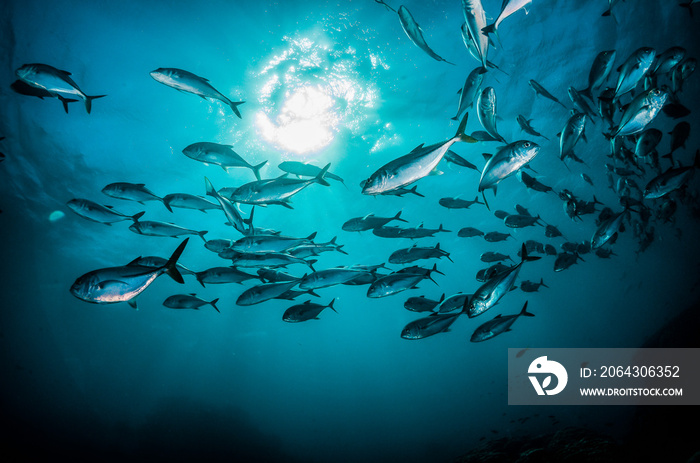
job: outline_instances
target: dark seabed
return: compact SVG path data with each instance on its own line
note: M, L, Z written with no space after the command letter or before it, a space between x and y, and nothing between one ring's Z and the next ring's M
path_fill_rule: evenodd
M0 242L2 242L2 310L0 312L3 448L23 459L450 462L472 452L511 462L528 449L550 449L539 461L576 461L552 450L587 437L604 461L686 461L698 450L697 439L677 423L688 418L695 407L508 407L507 348L698 346L697 329L686 335L668 325L698 328L700 197L697 176L660 199L641 199L647 182L672 166L691 166L699 146L700 76L691 72L700 51L700 6L693 16L678 0L617 1L607 17L608 1L538 1L503 19L487 59L499 67L483 74L482 88L493 87L497 96L497 133L509 142L527 140L541 147L529 166L484 193L490 209L478 203L467 208L444 208L442 197L482 202L479 171L443 160L404 195L363 195L360 183L384 165L420 145L450 140L460 125L454 118L466 76L481 64L467 51L459 28L465 20L460 0L405 3L431 49L449 63L436 60L411 42L394 11L370 0L344 2L8 1L0 12ZM413 264L440 270L415 288L383 298L367 298L369 283L316 289L295 299L240 305L235 302L258 278L239 283L200 285L195 277L184 272L184 285L160 276L137 298L138 310L125 303L93 304L78 299L68 290L80 275L97 269L124 266L139 256L168 257L187 236L191 238L178 262L196 272L233 263L206 248L196 234L175 238L134 234L129 217L111 225L83 219L66 205L72 199L87 199L129 216L145 211L140 221L170 222L205 234L205 240L243 238L219 209L169 211L161 201L118 200L101 192L114 182L142 183L159 198L178 192L206 197L205 176L215 188L238 187L257 179L250 168L223 168L189 158L182 150L197 141L229 145L265 179L281 177L284 160L323 166L342 180L313 183L282 205L255 206L254 227L280 231L286 237L306 237L316 232L314 243L330 243L331 250L308 258L316 271L341 266L386 264L370 280ZM551 246L561 255L564 242L576 243L583 260L555 273L555 256L529 252L542 258L524 265L512 290L488 313L474 320L460 315L448 331L416 341L401 337L405 325L428 314L404 309L404 301L417 296L473 294L481 285L476 272L491 265L479 259L486 252L500 252L519 262L518 252L527 239ZM668 95L666 105L647 127L664 134L657 146L658 168L653 156L635 157L636 135L616 138L617 150L612 158L609 125L597 112L598 97L608 87L616 88L618 69L641 46L653 48L658 56L673 46L686 50L677 66L645 82ZM583 162L561 161L558 135L572 115L567 90L587 88L590 68L599 51L617 51L610 75L594 92L586 128L573 153ZM11 89L23 64L43 63L68 72L87 96L107 95L93 101L89 115L80 96L65 94L68 115L53 93L41 99ZM180 68L205 78L231 102L243 101L238 118L227 104L163 86L148 74L158 68ZM376 217L396 217L387 227L444 229L427 238L386 238L369 231L344 231L343 223L373 213ZM615 253L603 259L587 249L605 207L623 215L624 230L601 248ZM535 317L517 319L511 331L477 344L469 341L476 327L498 315L517 314L525 302ZM480 170L502 142L455 143L450 149ZM286 309L309 299L334 308L322 310L317 320L288 324L281 319ZM403 264L388 263L398 248L437 246L450 255ZM493 213L516 214L516 204L541 217L538 225L511 229ZM162 305L168 296L194 293L205 303L199 310L175 310ZM511 234L507 238L461 237L460 229ZM465 133L484 131L474 102ZM501 2L484 0L488 25L498 18ZM528 83L533 78L562 103L537 95ZM521 114L543 138L523 132L515 119ZM297 278L313 270L298 262L284 269ZM554 190L546 193L525 186L528 175ZM545 283L535 293L523 291L523 280ZM691 129L684 144L674 149L685 121ZM556 226L565 237L546 237L544 224ZM236 210L247 220L252 205L239 203ZM646 91L644 78L636 85L635 96ZM628 92L619 99L626 106L633 98ZM112 277L104 286L125 284Z

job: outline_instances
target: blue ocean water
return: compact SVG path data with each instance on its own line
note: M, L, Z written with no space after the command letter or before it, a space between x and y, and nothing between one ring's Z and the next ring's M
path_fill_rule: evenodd
M503 252L517 262L520 245L528 239L559 247L566 239L545 237L543 226L509 230L492 212L523 206L575 242L592 239L597 213L571 220L557 195L529 190L514 175L486 194L490 207L449 210L439 205L440 197L477 198L479 172L442 161L438 171L414 184L423 196L363 196L359 184L380 167L420 145L448 141L457 129L457 91L478 63L466 50L459 29L464 20L460 1L406 2L432 50L455 65L435 61L408 40L395 13L370 0L339 2L137 2L33 1L9 2L0 14L0 97L1 205L3 256L1 329L4 415L16 430L9 439L25 444L26 451L120 459L148 458L202 459L219 457L255 461L445 461L457 457L486 439L571 425L594 427L623 438L632 420L630 409L559 408L550 410L507 406L506 356L508 347L637 347L698 297L697 180L692 181L671 219L651 218L655 239L642 253L631 223L611 247L616 255L604 260L590 253L566 271L554 272L552 255L524 265L519 280L545 281L537 293L515 290L479 319L458 318L449 332L416 341L401 339L402 327L421 316L402 307L408 296L474 293L484 251ZM256 179L249 169L225 170L188 159L181 150L200 140L228 144L252 165L267 161L262 178L280 177L282 161L302 161L329 168L346 183L313 184L292 198L293 210L275 205L255 208L254 225L302 238L317 231L317 243L336 238L348 255L333 251L317 256L316 270L343 265L384 263L399 247L440 245L451 257L417 263L443 272L396 296L366 298L367 286L337 286L319 290L314 302L335 304L316 320L295 324L282 322L283 311L297 302L275 300L248 307L235 305L237 297L256 282L203 286L186 274L184 287L163 275L138 298L138 311L123 303L95 305L77 299L68 291L75 279L92 270L126 264L141 255L170 256L182 239L132 234L129 220L108 226L83 219L65 206L72 198L86 198L128 214L207 231L206 239L240 239L220 211L168 210L158 202L139 203L106 197L100 190L112 182L143 183L158 196L174 193L205 194L205 175L216 188L240 186ZM557 191L568 189L579 198L621 211L618 194L608 186L605 164L612 163L606 123L598 116L574 151L586 164L560 162L558 136L569 116L568 86L585 89L592 61L600 51L616 49L618 58L605 86L615 86L618 65L641 46L661 52L675 45L685 48L687 57L699 57L698 19L674 1L617 2L610 17L602 17L608 1L581 2L538 1L504 20L488 58L501 69L488 71L483 83L496 89L499 133L508 140L535 140L542 149L526 171ZM89 115L81 101L70 103L67 115L58 100L19 95L10 89L17 67L41 62L66 71L87 95L108 95L94 101ZM696 131L700 81L692 74L676 96L692 113L676 120L661 112L650 126L663 131L658 155L671 151L671 130L680 120L691 123L689 139L673 156L684 165L691 165L698 142ZM341 230L346 220L371 214L390 218L400 211L406 226L443 227L451 232L416 241ZM216 89L241 105L241 120L223 103L176 91L151 79L149 72L162 67L181 68L207 78ZM470 343L471 333L488 318L518 312L526 300L534 318L517 320L512 331L482 343ZM195 271L231 264L205 248L198 236L192 236L179 262ZM193 292L207 301L219 297L218 309L172 310L161 305L169 295ZM453 151L483 169L483 153L495 153L499 143L454 144ZM497 244L456 235L464 227L511 233L513 238ZM549 140L524 134L515 120L521 113ZM527 83L534 78L567 107L536 95ZM483 0L490 24L498 15L501 1ZM483 130L472 106L466 133ZM642 187L657 174L649 166L635 181ZM297 263L287 271L299 277L310 269ZM239 209L246 219L252 208L242 203ZM581 172L591 177L594 187L581 180ZM666 200L654 200L654 211Z

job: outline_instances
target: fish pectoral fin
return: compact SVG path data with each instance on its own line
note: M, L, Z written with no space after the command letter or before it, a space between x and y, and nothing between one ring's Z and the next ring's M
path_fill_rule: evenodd
M128 305L133 309L138 310L136 298L134 298L128 301L127 300Z

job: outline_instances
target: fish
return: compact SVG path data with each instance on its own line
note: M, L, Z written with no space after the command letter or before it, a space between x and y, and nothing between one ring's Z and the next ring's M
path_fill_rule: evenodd
M403 272L396 272L380 277L373 282L368 289L367 293L367 297L374 298L386 297L406 290L416 288L418 283L427 278L434 282L430 273L438 271L435 264L432 269L428 269L424 272L415 273Z
M257 180L261 180L260 171L262 167L266 165L268 160L256 165L252 165L245 160L237 153L233 149L232 145L221 144L210 142L198 142L189 145L182 150L183 154L192 159L207 164L219 165L225 172L230 173L230 169L237 168L246 168L251 169Z
M535 93L551 100L559 104L568 109L568 108L555 97L550 93L540 84L533 79L532 79L527 82L535 92Z
M522 130L527 133L531 135L541 137L548 140L550 139L541 134L534 129L531 125L532 119L526 119L523 115L518 115L516 119Z
M404 308L410 311L417 312L432 312L437 306L441 301L437 301L429 299L424 296L419 296L417 297L410 297L406 300L404 304Z
M504 223L507 227L512 228L522 228L535 225L541 220L539 215L534 217L528 215L516 214L512 214L504 219Z
M422 30L409 11L404 5L401 5L397 13L403 30L412 42L432 58L438 61L442 61L450 64L454 64L444 59L435 53L427 44L423 36Z
M578 112L570 117L567 121L559 136L560 140L559 146L560 148L560 158L563 162L567 158L571 158L574 154L574 148L584 132L586 120L586 115Z
M337 312L333 305L336 299L334 298L329 304L324 305L313 303L309 300L305 301L304 303L292 306L285 311L282 317L283 321L292 323L305 321L313 319L318 319L318 315L326 308L329 308L337 313Z
M447 197L439 199L439 204L444 207L450 209L467 209L475 204L485 204L479 200L477 195L473 201Z
M662 108L662 110L666 116L670 117L674 119L682 118L687 116L692 112L688 108L679 103L666 103Z
M650 70L650 75L659 75L669 73L685 58L686 51L683 47L677 46L673 46L657 56L654 64Z
M443 295L442 299L439 303L435 308L435 312L441 314L453 312L458 309L461 311L464 307L468 300L471 295L463 294L459 293L446 298Z
M206 210L217 209L221 209L221 205L215 204L200 196L182 193L167 194L163 199L164 204L167 204L170 208L175 207L196 210L206 213Z
M458 231L458 237L469 237L480 236L484 235L484 232L472 227L464 227Z
M272 299L287 300L293 300L302 295L307 294L316 297L321 297L312 290L300 291L290 289Z
M206 194L215 198L221 207L227 220L227 224L230 225L239 232L244 235L252 234L252 219L249 220L250 227L246 227L246 222L242 217L235 205L228 199L219 194L214 187L209 179L205 176L205 186Z
M653 128L645 130L637 137L634 154L637 159L641 159L647 156L650 152L654 150L662 138L663 134L660 130Z
M450 233L451 231L443 228L442 224L440 224L438 229L424 228L422 223L419 227L407 228L401 230L400 237L404 238L415 239L423 238L428 237L434 237L435 233L443 232Z
M136 221L128 228L133 232L138 234L150 236L171 237L176 238L182 235L188 234L197 235L206 243L204 236L209 231L198 231L186 228L170 223L155 221Z
M482 193L487 189L493 189L495 195L497 190L497 184L501 181L515 173L534 158L538 153L540 149L539 145L531 141L521 140L507 145L498 150L495 155L485 155L487 161L482 171L478 187L478 191ZM484 204L488 207L484 195Z
M527 312L527 308L528 302L526 301L519 314L505 316L499 315L493 319L481 325L475 330L470 339L471 342L480 342L485 341L505 332L510 331L510 328L517 319L521 316L534 317L534 314Z
M662 89L653 88L641 93L634 98L622 115L619 126L612 131L610 135L611 138L636 134L644 130L648 124L652 122L665 103L669 93Z
M537 292L539 288L543 286L544 287L549 288L544 282L542 277L540 282L532 282L528 280L522 281L520 285L520 289L525 292Z
M472 318L482 314L499 302L501 298L511 290L518 275L524 263L539 260L541 257L529 256L524 243L521 247L521 261L507 270L496 275L478 288L473 295L465 307L468 317Z
M77 278L70 289L71 294L84 301L98 304L124 302L129 302L132 307L136 306L133 300L153 283L159 276L166 274L181 285L185 283L176 266L177 262L185 248L189 239L187 237L176 249L163 267L154 268L142 266L132 262L124 266L105 268L91 271Z
M479 170L476 166L455 153L449 149L445 154L443 158L445 161L459 166L468 168L479 172Z
M619 76L612 99L613 103L618 100L623 95L633 90L648 71L653 63L656 53L653 48L646 47L642 47L633 52L629 58L618 68Z
M478 118L481 124L490 136L499 141L505 144L507 144L506 140L498 133L496 126L496 95L493 87L486 87L480 94L477 100L477 112Z
M252 182L242 185L226 195L231 201L248 204L283 204L300 191L309 186L316 183L326 186L331 186L324 178L330 166L330 162L321 171L317 176L311 179L293 179L282 177L271 179ZM224 194L220 190L219 194Z
M419 197L423 197L425 196L417 191L417 185L414 185L411 189L401 187L393 190L387 191L380 193L382 195L389 195L393 196L402 197L406 194L413 194ZM363 189L367 181L366 179L360 182L360 187Z
M499 274L510 269L510 267L499 262L487 268L479 270L476 275L476 280L480 282L485 282L489 280L498 274Z
M460 96L457 112L455 116L450 119L455 120L459 120L460 115L469 109L473 105L474 101L479 93L480 88L483 82L484 74L482 68L477 67L471 71L467 77L463 86L458 92Z
M582 95L586 96L589 100L594 101L592 91L596 90L602 86L608 78L613 67L616 56L616 50L608 50L598 53L592 64L588 78L588 87L578 92Z
M695 169L700 168L700 150L697 150L695 156L693 165L689 166L674 168L673 167L649 181L644 190L643 195L643 199L655 199L663 197L673 191L677 190L687 183L694 173Z
M70 72L58 69L46 64L35 63L23 65L14 72L19 80L33 87L45 90L54 96L65 98L66 95L75 96L83 100L88 114L91 112L91 104L94 99L105 97L107 95L102 95L90 96L85 94L72 79ZM63 103L67 113L67 102Z
M556 248L550 244L546 244L544 250L545 250L545 254L549 256L556 256L557 254Z
M553 191L552 187L547 186L540 182L535 178L524 172L521 169L517 174L518 177L525 186L530 189L541 192L545 192Z
M422 339L443 332L447 332L452 324L456 321L460 314L453 314L434 314L430 316L416 320L406 325L402 331L400 336L404 339L413 340Z
M481 62L482 60L478 49L478 45L471 34L468 28L466 23L462 23L461 28L460 27L463 42L468 51L472 57ZM506 75L510 75L501 69L496 65L487 59L486 62L487 67L499 70ZM480 67L480 72L484 73L487 71L482 67Z
M17 80L10 85L12 90L21 95L29 96L33 96L43 100L45 98L51 98L55 97L60 100L66 113L68 114L68 104L70 103L80 101L77 99L72 99L66 98L59 94L50 92L42 88L32 86L21 80Z
M400 264L410 263L417 260L435 258L439 259L445 257L452 262L452 260L449 253L441 249L439 243L434 247L419 247L415 245L409 248L400 249L392 253L388 259L389 263Z
M377 195L406 186L430 174L441 160L449 148L457 141L473 143L477 141L464 133L469 113L465 113L454 137L443 142L431 145L426 147L421 144L409 153L386 164L376 171L369 177L362 190L364 195Z
M234 240L220 239L210 239L205 243L204 247L209 250L217 254L225 250L230 249L231 245L233 244Z
M166 264L168 259L157 256L142 256L132 261L133 264L142 266L146 267L157 268L162 267ZM193 271L181 264L177 262L176 266L178 270L181 274L191 275L195 275L196 272Z
M528 12L527 6L532 4L532 0L503 0L501 10L495 21L482 29L482 33L486 35L493 33L498 37L498 28L501 22L521 9L525 9L526 15Z
M313 271L313 264L317 261L313 259L307 260L284 253L267 253L263 254L247 253L239 253L232 259L234 266L247 267L271 267L285 267L294 264L302 264L307 266Z
M563 235L556 226L550 225L546 225L545 230L545 236L549 238L559 237L563 237Z
M395 216L388 218L374 216L374 214L369 214L363 217L359 217L350 219L343 224L341 228L345 231L350 231L357 232L369 230L382 227L388 223L395 220L406 223L407 221L401 218L401 210Z
M189 294L178 294L167 297L163 303L163 306L174 309L191 309L198 310L203 305L211 305L216 311L220 313L220 311L216 305L220 298L213 299L212 301L206 301L198 297L193 293Z
M156 195L145 187L145 184L140 183L136 184L125 182L117 182L106 186L100 191L109 196L118 199L129 200L138 202L143 205L145 201L161 201L169 211L173 212L169 205L165 203L164 199Z
M671 151L663 157L670 159L673 164L673 160L672 156L674 151L682 147L685 148L685 143L689 135L690 131L690 125L687 121L682 121L675 125L671 132L668 133L671 135Z
M486 263L495 262L506 260L513 260L509 256L496 252L489 251L481 254L480 259L481 261Z
M67 202L67 207L80 216L88 220L109 225L120 221L131 220L136 222L145 214L145 210L130 216L116 211L110 206L104 206L86 199L72 199Z
M672 90L674 94L676 94L682 91L683 84L687 79L694 71L697 65L697 60L694 58L686 58L674 68L671 74L671 78Z
M343 284L362 276L367 272L361 269L345 268L331 268L314 272L303 277L300 281L299 288L305 290L311 289L312 290L324 288L336 285Z
M283 171L301 177L315 177L319 175L322 170L321 168L311 164L295 161L284 161L278 165L278 168ZM344 185L344 180L339 176L327 171L324 178L331 179L339 182Z
M490 232L484 235L484 239L488 242L498 242L506 240L507 238L512 236L508 233L502 233L494 231L495 232Z
M262 268L258 269L257 273L261 280L263 283L271 282L297 281L301 279L299 278L283 272L268 268Z
M227 284L234 283L241 284L245 281L258 278L255 275L249 274L234 267L214 267L194 274L198 282L204 287L208 284Z
M257 253L286 252L300 245L312 243L317 233L315 232L304 238L296 238L278 235L248 235L232 243L229 249L242 253Z
M487 70L487 59L489 43L489 37L481 32L486 26L487 28L485 11L480 0L462 0L462 6L466 27L476 47L477 52L482 64L482 68L484 72Z
M324 252L335 251L347 255L348 253L342 249L345 246L336 244L337 237L333 237L329 242L323 243L307 243L296 246L288 251L288 253L296 257L306 258L307 257L318 255Z
M245 103L245 101L240 101L234 102L222 94L211 85L208 80L185 70L174 68L159 68L150 72L151 77L158 82L182 92L195 94L206 100L207 98L220 101L229 106L237 117L242 118L238 106Z
M249 288L239 295L236 301L236 305L244 306L248 306L257 304L279 297L298 284L298 280L295 281L270 283L265 283Z
M577 253L567 252L563 252L558 254L554 264L554 271L559 272L567 269L574 264L579 260L584 261Z
M594 122L594 118L597 114L590 106L587 102L578 92L574 87L568 87L568 94L573 104L575 110L588 116L592 122Z

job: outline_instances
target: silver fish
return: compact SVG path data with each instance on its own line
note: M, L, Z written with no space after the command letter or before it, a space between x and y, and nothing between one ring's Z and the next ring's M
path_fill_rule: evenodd
M427 44L423 36L422 30L405 6L401 5L398 11L400 22L404 31L412 42L432 58L438 61L443 61L449 64L453 64L436 54Z
M286 253L270 253L262 254L240 253L238 255L232 258L234 265L242 267L285 267L294 264L302 264L307 266L313 270L313 264L317 260L305 260Z
M581 113L585 114L594 122L593 118L597 115L587 102L578 92L574 87L568 87L568 94L573 104L575 110Z
M650 68L654 60L656 52L653 48L643 47L636 50L618 69L619 75L612 102L617 101L623 95L633 90L644 76Z
M480 94L477 101L477 113L479 121L489 135L505 144L506 140L498 133L496 126L496 120L497 116L496 111L496 94L493 87L486 87Z
M671 192L676 190L687 183L694 173L695 169L700 168L700 151L697 150L693 166L688 166L676 168L672 168L652 179L646 186L643 195L644 199L653 199L660 198Z
M614 214L606 220L601 223L594 233L591 239L591 248L595 249L599 248L609 241L612 237L614 235L620 231L623 219L629 213L627 208L621 212Z
M540 84L533 79L532 79L527 82L535 92L536 94L540 95L560 104L565 108L567 107L550 93Z
M470 72L466 79L463 87L458 92L460 96L457 113L451 120L458 120L460 115L469 109L473 105L474 101L478 94L483 81L484 75L482 68L476 68Z
M250 235L237 240L229 248L241 253L259 253L282 252L286 252L291 249L301 245L311 243L317 234L315 232L305 238L295 238L278 235Z
M432 270L428 270L427 274L421 273L396 272L379 278L372 283L368 289L367 293L367 297L374 298L386 297L410 289L415 288L418 283L427 278L432 280L430 274L437 269L435 265Z
M292 323L305 321L313 319L317 319L318 315L326 308L329 308L338 313L333 306L335 299L333 299L329 304L324 305L313 303L309 300L305 301L304 303L292 306L285 311L282 317L283 321Z
M319 289L346 283L362 276L367 273L371 273L360 269L346 268L331 268L311 273L304 276L299 283L299 288L304 290L313 289Z
M560 158L563 162L568 157L572 157L574 148L578 141L581 137L585 128L586 118L585 114L579 113L574 113L567 121L560 134Z
M91 113L91 108L92 100L106 96L107 95L89 96L84 93L71 78L71 72L60 70L45 64L35 63L33 64L26 64L22 66L15 71L16 76L22 81L29 85L46 91L54 96L64 98L64 95L73 95L78 97L84 101L87 113Z
M502 148L493 156L488 155L488 159L482 173L477 191L482 192L487 189L493 189L495 194L499 182L515 173L521 168L528 163L539 153L540 147L536 143L528 141L522 140L507 145Z
M55 97L60 100L66 113L68 113L68 104L72 102L76 102L80 100L74 99L66 98L59 94L50 92L42 88L32 86L21 80L17 80L10 85L12 90L19 94L27 96L33 96L43 100L43 98L51 98Z
M495 22L482 29L483 34L494 33L498 38L498 27L502 21L521 9L525 9L526 14L528 13L527 6L531 4L533 0L503 0L501 10Z
M471 296L472 295L463 294L459 293L446 298L443 298L440 302L435 308L435 312L441 314L453 312L456 310L463 310L466 303Z
M73 199L67 202L67 206L78 215L88 220L109 225L116 222L128 220L136 221L145 214L145 210L132 216L126 215L112 209L111 206L103 206L87 199Z
M132 232L143 235L149 236L172 237L178 238L177 237L188 234L197 235L206 243L204 236L208 231L198 231L182 227L174 224L157 221L135 221L129 228Z
M273 179L257 181L248 183L237 188L228 195L229 199L233 201L248 204L268 204L273 203L277 204L286 202L294 195L310 185L316 183L326 186L331 186L324 178L331 164L327 164L316 177L306 180L285 178L284 176Z
M239 167L248 168L252 170L257 180L261 180L260 173L260 169L268 162L266 161L256 165L252 165L246 161L238 154L233 149L232 145L227 145L210 142L198 142L189 145L182 150L183 154L192 159L208 164L213 164L219 166L228 173L230 169Z
M130 200L138 202L142 204L146 201L161 201L170 212L173 212L169 205L165 203L164 199L156 195L145 187L145 184L140 183L136 184L125 182L117 182L106 186L100 191L109 196L118 199Z
M601 87L607 79L613 67L616 56L616 50L608 50L599 53L594 60L588 76L588 87L585 89L579 92L594 102L592 91Z
M449 198L451 197L442 198L437 202L444 207L450 209L467 209L475 204L484 204L478 200L478 196L476 196L475 200L471 201L458 198Z
M200 272L196 272L195 276L197 280L204 288L206 284L227 284L234 283L241 284L245 281L258 278L256 276L244 272L234 267L214 267Z
M163 197L163 202L171 208L175 207L187 209L198 210L206 213L206 210L215 209L221 209L220 205L211 202L200 196L183 193L177 193L173 194L169 194Z
M219 194L215 189L209 179L205 176L205 182L206 194L215 198L218 202L228 221L227 223L242 234L247 235L251 232L250 227L246 227L246 223L239 212L236 206L228 199Z
M124 266L107 268L91 271L78 278L70 288L70 292L76 297L87 302L96 303L106 303L127 302L131 301L141 293L162 274L166 274L181 285L185 282L176 267L177 261L181 255L188 241L188 237L176 249L164 266L158 268L146 267L133 262ZM133 302L129 305L135 306Z
M654 150L662 138L663 134L660 130L652 128L644 131L638 137L635 146L635 158L641 159L647 156L650 152Z
M391 264L404 264L413 262L417 260L434 258L441 259L444 255L448 260L452 261L448 252L441 250L439 243L434 247L419 247L415 245L409 248L400 249L392 253L388 260Z
M440 301L430 300L424 296L414 297L409 297L404 303L404 308L410 311L417 312L429 312L433 311L438 304L444 299L444 293Z
M219 300L219 297L209 302L198 297L193 293L189 294L178 294L170 296L163 302L163 306L174 309L192 309L197 310L204 305L211 305L216 311L220 313L220 311L216 305Z
M443 142L425 147L421 144L408 154L400 157L384 165L370 176L363 188L362 193L368 195L375 195L398 189L408 185L430 174L436 167L452 144L459 141L475 144L476 140L464 133L469 114L466 113L460 124L454 137Z
M462 6L466 27L477 46L477 50L482 63L482 69L487 70L487 59L489 43L489 39L487 35L483 34L482 30L487 26L485 12L481 0L462 0Z
M473 342L481 342L492 338L504 332L509 331L514 322L521 316L535 317L534 315L526 311L528 303L526 302L519 314L505 316L499 315L495 318L483 324L476 329L472 335L470 341Z
M401 334L401 338L411 340L422 339L443 332L447 332L452 324L456 321L460 314L433 314L433 315L413 321L404 327Z
M150 72L151 77L156 81L180 91L194 94L199 96L204 99L208 98L222 101L226 105L230 106L235 115L241 118L241 115L237 107L245 102L244 101L234 102L222 94L211 85L207 79L198 76L190 72L175 68L159 68Z
M271 299L277 298L298 284L298 280L288 282L266 283L254 286L241 293L237 299L236 305L247 306L261 303Z
M521 246L521 262L516 265L496 275L477 289L470 300L467 307L467 314L470 319L483 313L498 303L498 301L510 291L518 275L523 263L540 259L540 257L528 256L525 244Z
M311 164L294 161L285 161L279 164L278 168L285 172L302 177L304 176L309 177L315 177L319 175L322 170L321 168ZM330 172L327 171L324 178L335 180L345 184L342 178Z
M541 134L534 129L531 125L532 119L526 119L523 115L518 115L516 119L522 130L529 134L534 136L538 136L549 140L547 137Z
M369 214L363 217L359 217L350 219L343 224L341 228L345 231L353 231L355 232L364 231L381 227L394 220L402 222L408 222L401 218L401 210L395 216L387 218L383 217L377 217L373 214Z
M648 124L652 122L663 106L667 99L668 93L662 89L653 88L641 93L634 98L622 115L619 126L613 130L610 136L615 137L627 136L638 133L644 130Z
M659 75L671 72L685 57L686 53L686 49L676 46L668 49L659 55L657 56L655 64L652 67L650 71L650 75Z

